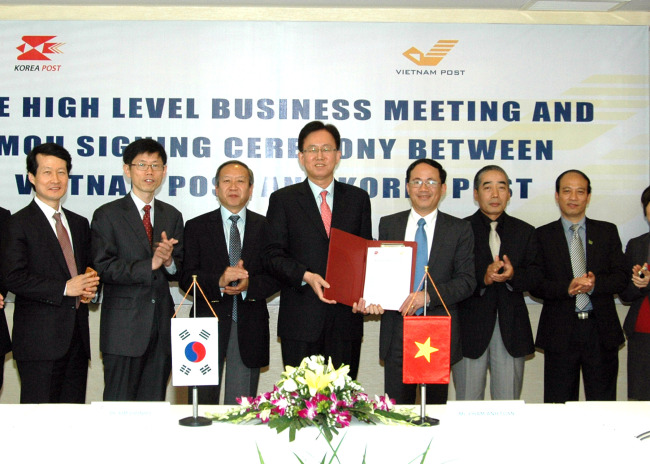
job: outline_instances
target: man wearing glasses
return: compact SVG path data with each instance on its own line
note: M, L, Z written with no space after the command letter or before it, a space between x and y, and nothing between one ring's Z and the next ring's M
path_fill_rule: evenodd
M458 303L470 296L475 288L474 271L474 238L470 223L437 210L438 204L446 192L446 172L438 162L428 159L418 159L409 166L406 173L407 191L411 200L412 209L381 218L379 226L379 240L401 240L418 242L418 252L413 293L406 295L399 311L384 311L381 306L373 304L366 307L362 305L355 306L355 311L367 314L382 314L380 333L380 358L384 360L385 392L399 404L414 404L416 397L416 385L402 383L403 351L403 316L423 314L423 306L427 303L427 315L446 315L443 305L432 285L428 284L426 297L421 285L424 265L428 265L430 274L451 315L452 321L451 346L451 365L462 358L457 310ZM448 385L427 385L427 404L443 404L447 401Z
M168 281L177 279L181 269L183 253L183 221L181 213L172 206L153 197L165 178L167 154L161 144L151 139L140 139L127 146L123 153L124 175L131 180L132 188L131 193L96 210L92 222L92 248L94 265L104 284L100 334L100 349L103 355L105 387L103 397L104 401L163 401L171 369L170 322L174 307L169 288Z
M299 161L308 176L304 182L280 189L270 196L267 217L271 231L271 241L264 255L264 266L282 283L278 324L278 335L281 339L283 365L297 366L305 356L320 354L326 358L331 356L333 364L338 368L342 363L350 365L350 376L356 379L359 363L360 349L363 332L363 315L351 313L350 307L325 298L322 291L330 286L325 280L330 230L334 227L366 239L371 239L371 209L369 195L360 188L334 180L334 171L341 158L339 133L335 126L316 121L307 124L301 131L298 139Z

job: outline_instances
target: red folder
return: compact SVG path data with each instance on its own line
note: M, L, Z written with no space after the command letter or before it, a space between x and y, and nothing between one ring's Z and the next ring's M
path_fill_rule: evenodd
M330 289L324 289L324 297L331 300L350 306L359 301L364 292L367 252L368 248L390 245L401 245L412 248L413 255L412 259L411 280L410 288L412 289L414 276L417 247L416 242L394 241L382 241L368 240L332 227L330 234L330 239L327 268L325 279L330 285Z

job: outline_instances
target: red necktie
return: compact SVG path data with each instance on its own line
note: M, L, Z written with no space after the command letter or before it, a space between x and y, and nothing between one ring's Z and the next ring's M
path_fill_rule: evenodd
M143 222L144 227L150 244L151 246L153 243L153 229L150 218L150 212L151 206L149 205L145 205L143 209L144 209Z
M76 264L70 238L61 220L61 214L57 211L53 216L55 223L56 234L64 256L71 278L78 275ZM77 296L76 301L76 307L78 307L80 299Z
M645 296L642 302L635 325L634 331L641 333L650 333L650 302L648 296Z
M320 207L320 211L324 226L328 237L330 236L331 224L332 216L332 212L326 200L327 192L328 191L324 190L320 193L322 200Z

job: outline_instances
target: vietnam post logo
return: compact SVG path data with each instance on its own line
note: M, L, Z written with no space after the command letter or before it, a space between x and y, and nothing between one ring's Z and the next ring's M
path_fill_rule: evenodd
M55 54L60 54L64 53L59 49L65 44L63 43L49 42L57 36L22 36L23 43L20 46L16 47L21 53L17 58L18 60L25 61L50 61L51 59L46 55Z
M425 54L415 47L412 47L404 52L403 51L403 56L419 66L437 66L459 41L457 40L440 40Z

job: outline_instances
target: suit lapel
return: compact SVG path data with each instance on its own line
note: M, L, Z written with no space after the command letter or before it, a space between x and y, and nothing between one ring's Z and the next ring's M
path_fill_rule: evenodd
M142 246L151 252L152 247L151 247L138 210L130 194L128 194L123 198L122 207L122 212L124 220L132 230L138 241ZM155 205L154 220L157 224L159 220L163 219L158 215L159 211ZM154 230L154 242L155 240L155 228ZM157 205L158 201L153 204Z
M586 226L585 234L586 240L585 239L586 251L586 267L587 271L595 268L595 264L594 260L596 259L595 254L596 246L598 246L599 238L598 234L599 230L589 218L586 218L585 226Z
M69 234L73 245L75 261L78 275L85 273L85 263L82 255L84 253L83 249L84 245L80 240L81 231L80 228L81 224L78 224L75 217L66 209L64 209L69 227Z
M260 224L253 216L250 211L247 211L246 221L243 240L242 251L242 259L244 262L244 266L245 266L252 261L252 250L254 249L253 240L259 236L258 229Z
M569 251L569 247L564 229L562 225L561 219L553 223L553 232L555 245L554 247L557 251L559 259L558 263L562 263L565 273L572 278L573 274L570 255Z
M211 245L208 249L212 249L216 250L217 259L221 260L225 258L226 266L229 266L229 256L224 229L224 226L222 217L221 208L219 208L208 217L209 225L208 225L210 233L207 234Z
M409 238L408 240L405 235L410 212L410 209L401 213L398 213L397 220L393 222L392 226L392 230L390 231L392 239L397 240L409 241L413 239Z
M307 180L305 180L302 184L302 188L298 191L302 194L298 198L298 202L308 219L325 239L327 239L327 235L325 229L316 201ZM335 184L334 206L333 211L332 225L334 225L334 218L336 217L336 213L338 201L338 194L339 190L337 189Z
M434 232L429 259L429 262L434 262L439 253L441 252L443 244L443 240L441 238L444 234L448 226L447 216L439 210L438 210Z
M334 181L334 198L331 227L335 227L339 229L345 230L346 219L345 215L346 207L346 192L344 187L338 181ZM319 219L322 225L322 219L319 211ZM322 228L325 233L324 224Z
M33 211L34 217L36 218L35 225L37 230L44 231L45 240L44 247L46 249L52 250L61 269L64 275L70 276L70 273L57 237L48 219L34 200L30 205Z

